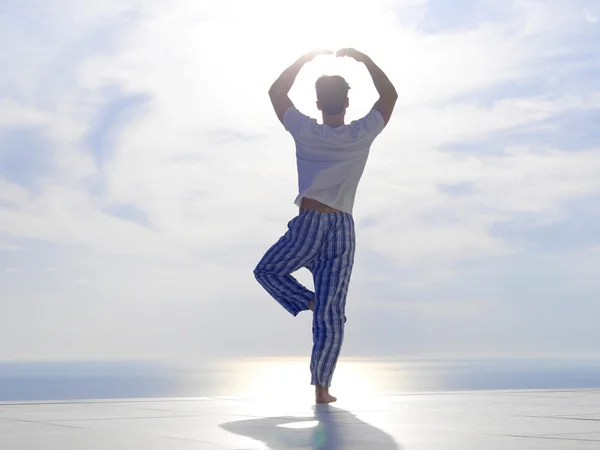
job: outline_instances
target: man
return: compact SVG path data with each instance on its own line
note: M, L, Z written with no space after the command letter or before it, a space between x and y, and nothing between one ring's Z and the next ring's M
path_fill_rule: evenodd
M313 51L304 55L282 73L272 86L269 95L278 118L295 140L299 183L299 194L294 203L300 208L300 214L289 222L286 234L268 250L254 271L257 281L293 316L304 310L313 310L313 348L310 366L317 404L337 401L328 391L343 341L346 297L354 260L355 241L352 211L357 187L365 166L372 143L390 120L397 98L396 90L386 75L368 56L354 49L342 49L337 52L337 57L350 57L365 65L371 75L379 97L372 109L364 118L345 125L345 111L349 105L348 94L349 86L341 76L323 76L316 81L317 107L322 113L322 124L300 113L294 106L288 94L301 68L319 55L333 54L329 51ZM304 267L311 271L314 279L315 294L300 284L291 274Z

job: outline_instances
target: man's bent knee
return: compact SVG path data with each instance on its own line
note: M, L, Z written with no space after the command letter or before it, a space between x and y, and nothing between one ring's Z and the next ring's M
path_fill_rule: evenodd
M254 270L253 273L256 280L260 281L267 273L259 264Z

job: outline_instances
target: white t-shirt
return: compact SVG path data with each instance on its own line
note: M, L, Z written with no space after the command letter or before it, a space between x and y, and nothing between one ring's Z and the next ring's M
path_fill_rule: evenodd
M352 214L357 187L365 167L372 142L381 132L385 125L383 117L377 110L373 109L364 117L347 125L335 128L322 124L298 111L295 107L290 107L284 114L283 122L285 129L295 138L299 189L299 194L295 201L296 205L300 206L303 198L311 198L331 207L347 213Z

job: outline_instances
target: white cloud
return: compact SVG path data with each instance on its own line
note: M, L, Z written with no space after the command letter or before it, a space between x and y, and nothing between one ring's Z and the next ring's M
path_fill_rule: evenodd
M0 250L5 251L16 251L21 249L21 247L17 245L12 242L12 239L4 239L0 238Z
M16 268L6 268L5 267L4 272L9 273L15 273L20 272L20 269Z
M495 301L485 300L453 300L451 301L439 301L435 302L417 301L387 302L386 307L407 312L416 312L420 314L443 317L447 320L454 320L466 317L477 318L482 311L488 311L495 305Z
M40 110L22 105L12 100L6 99L0 99L0 127L8 126L35 125L42 125L47 122L46 118Z
M586 20L591 23L597 23L598 21L598 17L588 9L584 9L584 15Z

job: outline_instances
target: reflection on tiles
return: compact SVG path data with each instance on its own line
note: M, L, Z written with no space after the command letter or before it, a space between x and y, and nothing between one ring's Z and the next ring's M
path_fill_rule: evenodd
M600 390L573 390L569 391L491 391L361 397L346 398L334 406L314 405L294 397L288 402L272 399L230 398L176 398L62 402L0 403L0 449L31 450L58 448L62 450L99 449L183 449L231 449L348 450L369 449L392 450L475 450L600 449Z

